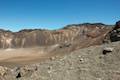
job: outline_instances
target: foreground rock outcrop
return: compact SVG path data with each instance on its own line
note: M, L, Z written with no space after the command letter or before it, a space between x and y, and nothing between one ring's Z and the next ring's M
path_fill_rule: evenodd
M108 42L113 42L120 41L120 21L116 22L115 26L109 31L105 38L105 41Z

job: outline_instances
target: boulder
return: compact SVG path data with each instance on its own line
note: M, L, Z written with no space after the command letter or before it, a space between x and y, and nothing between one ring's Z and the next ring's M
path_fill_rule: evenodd
M116 22L116 24L114 28L112 29L115 30L120 29L120 21Z
M7 68L5 67L0 66L0 76L4 76L7 72Z
M111 31L109 31L104 40L104 42L110 42L108 41L113 42L120 41L120 21L119 21L117 22L116 23L114 27L113 27Z
M103 54L106 55L108 53L112 52L114 49L115 48L109 47L105 47L103 50Z
M120 41L120 21L119 21L117 22L116 23L116 24L112 31L111 30L110 39L112 42L119 41Z

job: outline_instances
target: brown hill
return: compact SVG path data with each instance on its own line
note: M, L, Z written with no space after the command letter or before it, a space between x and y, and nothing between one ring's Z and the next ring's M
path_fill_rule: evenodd
M21 48L30 47L41 46L45 46L57 44L64 44L68 43L71 44L78 45L80 48L89 46L94 45L101 44L107 32L109 32L110 28L110 27L107 26L109 25L105 25L100 23L97 23L93 24L87 23L83 24L77 24L79 25L72 24L74 25L69 25L63 28L64 29L54 30L48 30L34 29L36 30L28 29L29 30L25 29L18 32L14 32L2 30L0 30L0 48Z

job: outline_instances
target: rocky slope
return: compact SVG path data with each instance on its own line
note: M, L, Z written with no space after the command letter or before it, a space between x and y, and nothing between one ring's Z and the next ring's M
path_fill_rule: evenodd
M117 43L112 43L105 45L97 46L93 46L88 48L80 49L60 57L59 58L55 57L49 60L47 60L44 62L39 62L39 63L22 66L17 66L13 68L3 67L1 65L0 70L0 80L119 80L120 78L120 42L115 42ZM108 46L106 47L112 47L113 49L113 51L106 54L103 54L104 47Z
M45 46L57 44L62 43L71 43L76 44L82 47L85 47L98 44L101 44L104 38L104 37L109 30L110 30L109 25L105 25L100 23L93 24L87 23L86 24L70 25L69 25L64 28L63 29L50 31L51 30L43 30L37 29L33 30L29 29L31 30L22 30L18 32L14 32L2 30L0 30L0 48L19 48L30 47L41 46Z
M116 27L110 28L109 29L108 25L100 24L101 23L93 24L89 24L89 23L77 25L70 25L62 29L54 31L44 30L24 30L17 32L14 33L9 31L0 30L0 48L4 48L0 50L0 80L119 80L120 78L120 42L116 42L116 41L120 41L119 35L120 31L119 32L120 26L118 21L115 26ZM98 44L102 44L103 45L98 45ZM3 49L6 48L8 49Z

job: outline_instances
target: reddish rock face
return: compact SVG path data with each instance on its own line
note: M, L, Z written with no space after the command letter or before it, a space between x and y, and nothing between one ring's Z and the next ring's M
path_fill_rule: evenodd
M0 30L0 48L15 48L28 47L41 46L45 46L57 44L66 43L71 43L75 45L77 45L82 48L83 47L85 47L93 45L101 44L104 38L104 37L106 34L110 29L109 27L105 27L108 25L100 24L90 24L86 23L88 24L71 25L68 26L62 29L53 31L47 30L42 30L38 29L32 30L22 30L18 32L13 32L2 30Z

